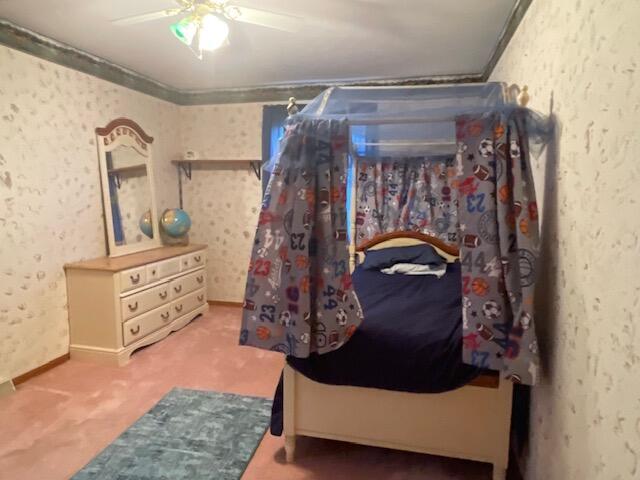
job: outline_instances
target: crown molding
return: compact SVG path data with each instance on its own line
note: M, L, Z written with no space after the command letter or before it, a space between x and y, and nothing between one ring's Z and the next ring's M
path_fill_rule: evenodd
M0 43L9 47L55 63L99 78L154 97L174 103L179 101L180 93L170 87L131 70L99 57L54 40L14 24L0 18Z
M500 35L495 48L481 76L481 82L487 82L514 34L520 24L533 0L518 0L514 6L510 15Z
M286 102L290 96L300 100L311 100L328 88L339 86L402 86L482 82L482 74L461 74L456 75L390 79L331 82L312 84L301 84L233 89L220 89L197 92L183 91L180 100L180 105L195 105L260 102L277 101Z
M452 83L486 82L530 5L532 0L517 0L487 65L482 73L388 79L377 79L266 86L249 88L217 89L201 91L192 91L180 90L157 81L132 70L14 24L5 19L0 19L0 44L139 92L179 105L192 106L199 105L277 101L284 102L291 96L301 99L312 99L326 89L333 86L401 86Z

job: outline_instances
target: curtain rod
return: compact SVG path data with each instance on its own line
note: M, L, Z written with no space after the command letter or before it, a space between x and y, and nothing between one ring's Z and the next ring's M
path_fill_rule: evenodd
M442 146L444 147L455 146L458 144L456 142L444 140L439 141L424 141L420 142L404 141L375 142L355 142L354 141L355 145L368 146L390 146L394 147L419 146Z
M347 121L350 126L364 126L369 125L392 124L407 124L424 123L453 122L455 117L447 116L448 117L432 118L391 118L393 117L385 118L368 119L358 120L351 120L347 117Z

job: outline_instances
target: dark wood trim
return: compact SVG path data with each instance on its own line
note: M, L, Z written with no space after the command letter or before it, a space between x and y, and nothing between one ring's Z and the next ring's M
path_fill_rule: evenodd
M488 388L493 388L495 389L499 388L500 380L499 373L495 371L486 371L467 384L467 385Z
M153 138L144 131L141 126L134 121L130 119L124 117L120 117L115 119L108 123L106 127L98 127L94 130L98 135L106 137L115 129L118 127L126 126L134 130L145 142L149 144L153 142Z
M383 242L394 239L403 238L407 238L416 239L432 245L451 255L457 256L459 255L459 251L458 247L447 243L435 237L420 232L408 231L400 231L396 232L391 232L382 234L375 237L356 246L356 251L364 251Z
M30 379L56 367L60 365L70 359L70 355L71 354L67 353L50 361L17 377L13 378L14 385L18 385L25 382Z
M172 88L127 68L122 67L107 60L75 48L14 24L0 18L0 44L35 56L40 58L99 78L154 97L177 104L179 104L180 93Z
M306 84L283 86L274 86L232 89L219 89L197 92L182 92L180 105L195 105L241 103L262 102L277 102L286 103L290 97L295 97L299 102L311 100L330 87L349 86L406 86L467 83L476 83L481 81L482 74L461 74L457 75L422 77L399 78L393 79L375 79L364 81L338 81L319 84Z
M208 304L212 306L222 306L233 307L237 307L241 308L243 306L243 302L224 301L212 300L208 300Z
M487 82L502 55L506 49L510 41L525 15L533 0L518 0L513 9L509 18L506 23L504 28L500 35L495 48L484 70L480 80L482 82Z

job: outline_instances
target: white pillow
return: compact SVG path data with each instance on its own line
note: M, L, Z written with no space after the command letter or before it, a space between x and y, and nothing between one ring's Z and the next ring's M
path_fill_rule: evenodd
M445 263L436 266L406 263L396 263L390 267L379 270L383 273L388 274L422 275L432 275L441 278L446 272L447 263Z

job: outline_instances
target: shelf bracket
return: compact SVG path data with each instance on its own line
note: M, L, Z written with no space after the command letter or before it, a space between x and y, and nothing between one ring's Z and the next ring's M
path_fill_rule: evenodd
M182 171L185 175L187 179L191 180L192 178L192 166L191 162L180 162L178 166Z
M249 161L250 165L256 176L258 180L261 180L261 162L259 161Z
M183 210L183 194L182 177L183 172L185 177L191 180L192 176L192 166L191 162L180 162L177 164L178 176L178 186L179 204L179 208Z
M117 189L120 190L122 185L121 177L120 177L119 173L115 172L112 172L108 174L113 177L115 184Z

